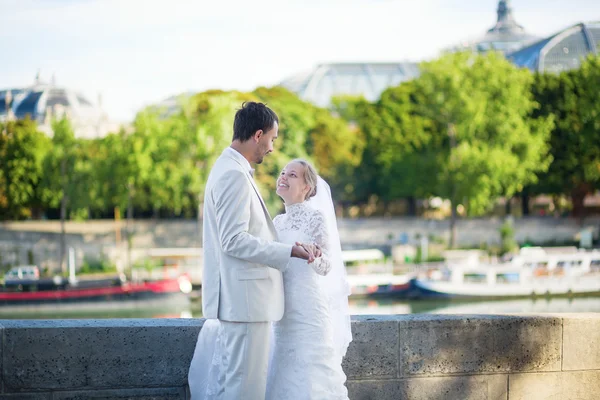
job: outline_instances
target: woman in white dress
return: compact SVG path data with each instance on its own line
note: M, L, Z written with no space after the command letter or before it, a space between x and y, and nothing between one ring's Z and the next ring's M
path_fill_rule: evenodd
M283 169L277 182L277 194L284 200L286 212L274 218L274 224L281 242L302 245L313 252L312 246L319 246L323 255L310 264L303 260L292 260L283 274L285 305L283 318L273 324L272 352L267 383L267 399L277 400L348 399L347 391L344 385L346 378L341 366L341 362L351 338L347 305L348 287L345 283L345 273L336 229L328 225L327 213L335 217L328 185L319 178L312 166L304 160L294 160ZM346 336L335 330L336 323ZM331 244L337 240L337 247Z
M318 247L322 255L310 264L303 260L292 259L283 275L285 300L284 317L273 325L266 395L267 400L347 400L346 377L340 365L351 340L350 321L348 298L350 292L342 259L340 242L330 189L326 182L317 175L313 167L306 160L294 160L283 169L277 181L277 194L285 201L286 213L275 217L274 222L280 242L297 243L312 253ZM188 380L193 400L218 398L221 388L218 381L221 358L218 320L207 320L201 331L190 368Z

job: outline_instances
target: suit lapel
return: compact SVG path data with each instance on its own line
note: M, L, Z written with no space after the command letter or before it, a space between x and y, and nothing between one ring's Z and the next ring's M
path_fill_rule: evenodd
M272 219L264 201L257 186L253 178L250 174L250 171L246 171L245 166L238 160L230 155L225 151L223 154L237 163L241 167L245 174L247 178L250 182L255 192L258 197L262 207L267 220L268 225L275 238L277 238L276 230L273 224Z
M266 217L268 226L276 239L277 238L277 234L269 212L257 186L253 178L248 171L246 174L247 177L250 181L259 199Z

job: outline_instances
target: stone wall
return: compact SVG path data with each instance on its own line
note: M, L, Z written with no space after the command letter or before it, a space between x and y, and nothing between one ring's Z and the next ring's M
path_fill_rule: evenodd
M28 221L24 222L0 222L0 264L28 264L31 257L36 264L54 268L59 257L60 225L59 221ZM417 235L432 235L447 242L449 238L449 221L406 217L395 218L343 219L338 221L342 244L345 248L383 246L398 242L401 235L405 234L412 240ZM201 227L195 220L139 220L132 223L133 239L133 247L141 250L156 247L201 247ZM544 243L564 243L578 240L579 232L584 229L591 230L596 241L600 234L600 217L589 218L582 222L568 218L538 217L516 218L514 222L516 239L521 243L525 242ZM123 259L126 246L124 239L118 249L115 245L115 222L108 220L83 222L66 222L67 246L77 249L77 265L81 265L84 256L96 258L103 254L112 259L119 252ZM496 246L500 240L499 229L503 222L502 218L460 219L457 224L459 246L478 246L483 243ZM121 223L122 232L121 237L125 239L125 224Z
M395 399L427 400L444 399L504 399L578 399L600 399L600 314L568 314L549 316L451 316L431 315L354 317L352 324L354 338L343 365L348 377L347 384L351 400L376 399L380 400ZM24 320L0 320L1 340L0 356L2 373L0 399L187 399L186 375L203 319L132 319L128 320L64 320L46 321Z
M387 244L390 236L396 241L404 232L411 238L416 234L433 235L447 239L449 235L449 220L439 220L405 217L388 218L339 219L338 223L342 242L351 244L360 243ZM200 247L201 226L194 220L135 220L132 225L134 247ZM582 229L591 229L596 239L600 234L600 217L590 217L582 222L572 218L536 217L514 218L515 235L518 241L534 240L538 242L559 241L573 241ZM0 241L8 241L55 242L60 231L60 223L56 221L27 221L23 222L0 222ZM116 224L110 220L94 220L86 222L66 222L66 232L74 245L87 244L110 246L114 245ZM499 230L504 220L503 218L473 218L457 220L458 242L462 245L478 245L482 242L495 245L500 242ZM121 222L122 238L125 238L125 224Z

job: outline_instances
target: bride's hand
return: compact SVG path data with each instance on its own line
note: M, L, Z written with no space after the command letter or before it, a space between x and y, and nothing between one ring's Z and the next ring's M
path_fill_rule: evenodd
M310 244L297 242L297 245L301 246L311 255L315 258L321 257L322 253L322 252L320 248L317 244Z
M306 249L299 244L298 243L294 246L293 246L291 255L292 257L301 259L306 260L309 264L313 262L314 260L314 256L309 253Z

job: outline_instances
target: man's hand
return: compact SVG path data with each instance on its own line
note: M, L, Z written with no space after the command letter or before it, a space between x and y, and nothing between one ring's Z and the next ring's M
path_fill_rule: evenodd
M303 259L310 263L314 262L315 256L310 252L306 250L303 246L296 244L296 245L292 247L292 249L291 256L297 258Z
M322 253L320 246L315 243L316 244L309 244L298 242L296 242L296 245L301 246L310 254L314 254L313 255L315 259L321 257Z

